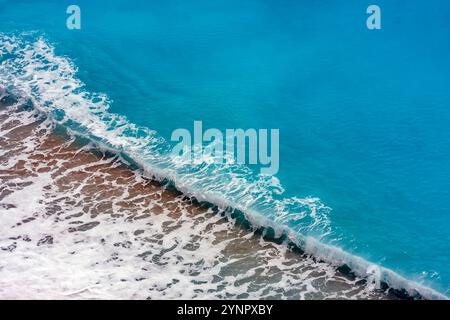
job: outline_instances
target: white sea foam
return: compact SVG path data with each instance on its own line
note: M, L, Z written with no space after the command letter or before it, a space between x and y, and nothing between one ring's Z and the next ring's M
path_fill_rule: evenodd
M0 235L0 297L10 299L18 298L73 299L109 298L113 299L204 298L384 298L383 294L371 292L359 278L349 279L342 276L330 265L289 251L286 245L262 241L261 237L239 227L210 208L203 208L182 196L170 192L143 179L140 170L132 171L116 156L94 155L89 148L74 145L72 139L54 140L52 123L35 111L13 106L0 110L0 145L5 152L0 158L0 219L2 231Z
M56 55L53 47L42 38L36 38L32 35L8 36L1 34L0 39L0 86L20 97L30 100L34 110L45 117L44 128L57 124L63 125L75 134L89 138L98 146L125 155L143 168L144 173L159 179L169 179L180 191L201 201L206 201L223 208L230 207L240 210L253 225L273 228L278 235L285 234L307 252L334 265L348 264L360 277L368 277L376 284L383 280L395 288L403 288L413 295L417 292L428 298L443 298L439 294L414 282L408 281L389 270L378 267L360 258L317 240L329 240L336 236L331 228L330 210L316 198L283 198L283 187L276 178L261 175L255 176L248 168L234 165L201 164L194 166L182 159L166 156L169 146L153 130L136 126L128 121L125 117L107 112L111 102L106 95L90 93L76 76L77 69L70 59ZM111 222L108 217L103 217L101 235L94 229L83 234L84 241L80 242L75 262L68 253L40 254L38 249L25 246L15 249L15 259L8 258L1 269L5 279L26 268L29 261L33 261L34 266L59 264L54 261L37 261L41 257L61 255L64 262L58 272L40 277L49 283L42 283L34 274L37 285L33 294L38 294L39 288L51 287L50 283L56 281L61 282L87 278L74 289L71 285L68 294L77 296L82 293L83 297L104 296L119 294L122 288L111 290L91 286L93 279L105 277L104 286L109 273L91 263L98 260L95 253L99 238L111 233L112 239L129 226L118 221ZM31 209L39 213L48 196L46 186L52 185L51 178L48 174L39 174L29 186L16 190L5 198L12 206L8 211L8 217L12 211L15 218L29 214ZM212 274L220 274L220 269L214 270L218 258L226 245L226 241L194 252L192 264L202 260L211 270L205 278L204 292L208 292L207 286ZM177 253L170 256L171 262L164 265L164 269L173 268L167 278L161 277L144 281L142 289L154 286L152 297L158 297L158 291L167 293L162 287L167 288L173 274L184 273L178 267L176 261ZM181 229L158 249L163 252L172 245L193 236L209 224L195 228L195 221L187 219L186 230ZM44 225L32 226L40 230L55 230L55 234L64 234L68 227L65 223L36 219ZM174 290L168 297L195 297L195 288L191 292ZM28 153L24 151L21 156L9 159L4 165L7 169L21 157L26 158ZM80 208L65 207L64 215L77 214ZM161 221L156 221L154 232L161 231L164 220L160 217ZM135 261L129 256L131 269L140 264L141 257ZM227 288L230 294L245 294L240 289ZM17 113L22 117L36 117L36 113ZM24 147L33 149L33 141L29 140ZM19 203L23 198L30 198L35 202ZM178 283L186 285L190 280L180 278ZM13 291L9 283L6 287L8 297ZM137 225L132 225L124 234L130 234ZM80 270L91 270L89 274L79 275ZM72 247L78 243L71 242L62 246ZM121 279L110 279L116 286ZM7 135L9 129L3 129L1 135ZM130 255L128 251L119 253L126 257ZM45 296L52 296L53 292L45 291ZM160 274L162 270L151 270L155 274ZM33 234L33 230L26 230L26 234ZM86 241L85 237L92 238L92 242ZM24 123L32 120L18 119ZM43 235L35 234L35 240ZM42 271L51 270L43 266ZM146 224L143 229L150 228ZM138 273L137 269L130 273ZM55 191L54 198L59 194Z
M313 233L318 237L324 237L331 234L329 216L330 210L316 198L284 198L282 194L284 190L276 177L261 175L254 175L250 169L244 166L227 164L203 163L195 165L186 159L172 156L168 153L170 146L152 130L140 127L128 122L125 117L107 112L111 102L104 94L90 93L84 89L84 85L76 76L77 69L69 59L55 55L54 48L41 38L31 43L23 40L22 37L7 37L5 42L14 44L13 58L4 59L0 67L0 84L18 96L30 98L34 107L56 123L67 126L74 132L94 140L106 149L124 153L146 170L149 174L158 178L171 180L179 190L202 201L208 201L222 207L233 207L242 211L251 210L257 211L261 218L293 225L302 233Z

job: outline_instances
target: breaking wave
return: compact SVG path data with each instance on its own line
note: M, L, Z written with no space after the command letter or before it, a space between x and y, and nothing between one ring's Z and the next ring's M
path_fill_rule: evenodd
M317 198L284 197L284 188L276 177L257 174L247 167L235 164L219 164L206 160L202 163L194 165L181 157L175 157L170 153L171 147L156 131L130 123L125 117L108 111L112 102L107 95L88 91L84 83L76 77L77 67L69 58L56 55L54 47L41 36L34 34L6 35L0 33L0 86L2 99L8 91L20 99L19 104L28 106L54 126L62 126L72 135L90 140L96 148L116 154L124 161L141 168L143 175L172 185L184 194L201 202L208 202L225 211L240 212L253 227L262 227L271 232L274 238L285 237L307 253L336 266L346 265L359 276L367 279L376 288L385 283L393 288L406 290L411 296L419 295L426 298L444 298L440 294L417 283L408 280L389 270L373 264L359 257L350 254L331 244L341 236L331 227L331 210Z

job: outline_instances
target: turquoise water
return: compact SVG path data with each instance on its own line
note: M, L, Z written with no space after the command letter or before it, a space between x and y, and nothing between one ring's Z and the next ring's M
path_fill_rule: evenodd
M54 46L56 55L67 57L79 68L76 77L86 84L84 91L105 93L108 98L109 112L126 116L129 122L155 131L157 136L168 141L173 130L180 128L192 128L194 120L201 120L206 128L280 128L280 170L275 181L262 178L243 168L208 168L202 174L198 168L173 168L162 150L161 141L147 141L141 146L151 148L157 143L163 160L149 155L144 162L169 170L184 189L211 201L222 201L266 218L275 225L285 226L304 237L308 235L389 269L448 295L450 288L450 133L448 126L450 119L450 26L448 1L375 1L382 9L382 30L371 31L366 28L366 2L345 0L329 4L316 1L163 1L77 1L82 13L82 30L68 30L65 26L67 1L19 1L0 1L0 33L22 37L24 43L42 38ZM229 182L230 177L241 178L238 193ZM136 135L144 140L146 130ZM35 33L19 36L23 31Z

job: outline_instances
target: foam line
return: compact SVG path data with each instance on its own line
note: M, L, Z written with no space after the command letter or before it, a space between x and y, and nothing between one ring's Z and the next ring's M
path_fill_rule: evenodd
M326 243L340 237L331 227L331 210L317 198L283 197L284 190L279 180L275 177L256 175L248 168L240 165L216 164L208 161L194 165L186 159L170 156L170 145L153 130L130 123L124 116L111 113L108 110L112 102L105 94L92 93L85 89L85 84L76 77L77 67L69 58L56 55L54 47L43 38L32 34L14 35L0 34L0 87L4 88L0 95L4 96L6 90L23 99L22 103L31 105L55 124L64 126L71 132L94 142L103 148L119 154L140 166L147 175L162 180L170 180L178 190L191 197L214 204L221 208L233 208L242 212L248 221L256 227L272 228L277 235L286 234L290 240L308 253L335 265L347 264L355 273L372 281L376 287L383 281L393 288L406 290L413 296L417 294L430 299L442 299L446 297L436 291L404 278L390 270L383 268Z

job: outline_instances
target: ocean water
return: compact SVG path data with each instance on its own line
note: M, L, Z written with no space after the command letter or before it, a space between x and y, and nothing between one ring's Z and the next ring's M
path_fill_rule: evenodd
M58 123L121 154L157 177L169 179L180 191L217 205L241 210L253 224L271 227L278 233L284 232L307 252L335 264L347 264L361 276L371 274L393 286L418 289L423 295L438 296L433 290L448 296L450 288L450 133L448 129L450 97L450 23L446 14L450 8L448 1L376 1L382 11L382 30L371 31L366 28L366 9L369 3L348 0L330 3L315 1L163 1L76 1L81 8L82 30L68 30L65 25L67 1L16 1L0 1L0 85L16 95L29 98L36 109ZM206 164L193 166L169 155L171 132L179 127L191 129L196 119L211 128L280 128L280 170L276 177L261 176L255 168Z

